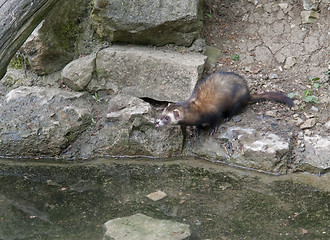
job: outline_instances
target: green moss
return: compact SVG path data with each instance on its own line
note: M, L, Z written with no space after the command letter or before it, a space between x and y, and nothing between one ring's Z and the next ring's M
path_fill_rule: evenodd
M26 69L30 68L30 64L27 58L23 58L25 57L19 54L17 54L11 59L10 64L9 66L16 69Z
M79 28L77 23L73 21L60 25L56 30L55 28L56 34L56 36L62 41L59 41L62 48L68 52L72 52L73 48L73 46L72 46L76 37L79 32Z

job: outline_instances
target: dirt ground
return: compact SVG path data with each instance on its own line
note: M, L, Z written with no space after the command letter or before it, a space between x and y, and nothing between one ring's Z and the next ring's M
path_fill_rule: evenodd
M329 93L329 71L330 67L329 56L330 51L329 36L329 25L330 21L329 4L327 0L322 0L317 11L320 15L313 24L303 24L301 13L304 9L302 0L271 1L267 0L206 0L204 4L204 27L202 35L208 45L221 49L222 55L215 66L209 68L206 72L212 72L220 70L229 71L234 71L245 77L252 92L277 91L282 91L292 95L296 106L289 111L285 105L270 103L254 104L250 108L262 114L267 113L273 114L277 117L300 130L302 124L309 118L313 116L316 120L316 125L307 130L307 134L319 134L324 135L325 131L324 126L330 120L329 107L330 98Z

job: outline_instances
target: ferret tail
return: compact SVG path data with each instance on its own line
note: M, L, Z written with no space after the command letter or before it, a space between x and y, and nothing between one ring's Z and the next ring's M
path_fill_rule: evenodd
M264 92L266 93L256 94L251 94L251 96L250 100L253 102L269 100L270 101L278 102L286 104L291 107L295 105L294 104L291 98L290 98L285 94L282 92Z

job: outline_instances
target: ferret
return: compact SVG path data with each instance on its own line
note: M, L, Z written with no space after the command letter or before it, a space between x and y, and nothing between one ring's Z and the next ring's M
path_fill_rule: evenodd
M195 126L199 128L206 126L213 128L217 127L221 122L237 114L250 102L269 100L286 104L291 107L294 105L292 100L282 92L267 92L259 94L250 94L247 84L244 78L237 74L232 72L218 72L210 75L204 79L197 83L190 98L187 101L175 103L170 103L164 110L161 115L156 121L156 127L160 127L166 125L180 125L184 130L186 126Z

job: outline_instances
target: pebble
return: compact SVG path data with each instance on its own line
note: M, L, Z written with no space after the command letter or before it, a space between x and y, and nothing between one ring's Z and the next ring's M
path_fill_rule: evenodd
M316 21L320 16L320 14L318 12L314 11L302 11L301 13L302 23L305 24L311 24L316 22Z
M286 61L285 59L284 68L287 69L288 69L292 67L296 64L296 59L293 57L287 57Z
M288 3L280 3L278 4L281 9L284 10L288 8Z
M312 105L311 110L317 112L319 111L318 108L317 109L314 105L313 107Z
M148 198L154 201L158 201L168 196L167 195L165 192L159 190L159 191L151 193L147 195Z
M309 114L305 112L304 113L304 114L307 119L312 118L316 117L315 116L314 114Z
M271 111L266 111L265 114L267 116L274 117L275 119L276 115L276 112L278 111L274 110L275 111L269 110Z
M278 75L274 73L270 73L269 75L269 79L277 79L278 77Z
M316 122L315 118L310 118L306 120L300 127L301 129L306 130L304 129L309 129L315 126Z
M329 131L330 127L330 119L329 121L325 123L325 126Z
M300 118L299 117L295 119L297 120L295 122L297 126L299 126L303 124L305 122Z

